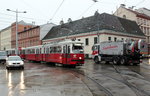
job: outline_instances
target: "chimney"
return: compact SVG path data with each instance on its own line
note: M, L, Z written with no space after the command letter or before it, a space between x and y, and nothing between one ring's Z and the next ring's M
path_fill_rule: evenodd
M60 22L60 25L64 24L63 18Z
M119 5L124 8L127 6L124 4Z
M130 10L133 10L135 6L131 6L133 7L129 7Z
M32 25L35 25L35 21L32 21Z
M99 15L98 11L99 10L95 11L94 15L96 16Z
M72 19L70 18L68 18L68 23L71 23L72 21Z

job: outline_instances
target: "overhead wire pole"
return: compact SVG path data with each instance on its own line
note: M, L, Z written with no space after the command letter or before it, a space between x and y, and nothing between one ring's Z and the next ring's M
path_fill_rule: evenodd
M16 55L18 55L18 13L26 13L28 12L24 11L21 12L16 9L16 11L8 9L5 10L9 11L17 13L16 14Z

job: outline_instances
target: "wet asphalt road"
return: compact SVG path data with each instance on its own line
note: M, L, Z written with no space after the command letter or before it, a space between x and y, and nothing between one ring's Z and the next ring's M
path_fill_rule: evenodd
M91 60L86 60L85 64L86 65L75 68L63 67L59 65L55 66L51 66L47 64L34 63L26 61L25 65L25 69L23 70L18 69L8 70L5 69L5 65L0 64L0 96L150 96L150 67L149 62L148 60L144 60L144 61L141 65L137 66L129 66L117 65L113 66L110 64L96 64Z

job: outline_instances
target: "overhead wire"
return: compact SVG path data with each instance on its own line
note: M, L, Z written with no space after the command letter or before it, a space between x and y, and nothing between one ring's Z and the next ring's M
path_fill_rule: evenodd
M29 3L28 3L24 0L19 0L27 6L35 10L37 14L38 12L39 14L39 10L41 14L42 12L42 16L45 15L43 16L47 17L44 11L40 9L38 9L34 7ZM32 11L33 11L33 10L32 9Z
M21 16L18 17L20 18L24 18L30 20L28 19L33 20L37 20L44 21L48 21L44 19L32 18ZM0 12L0 13L0 14L9 16L14 17L16 16L14 15L7 14ZM7 18L7 20L8 20L8 19Z
M144 2L146 1L144 0L141 1L135 5L136 7L143 3Z
M63 0L56 10L52 16L52 18L50 18L51 21L59 10L60 8L63 4L65 0Z
M126 4L126 0L124 0L124 4Z
M93 2L81 15L77 18L79 18L85 14L96 2L99 2L97 0L93 0Z
M13 23L10 21L0 20L0 23L3 23L1 22L6 23Z

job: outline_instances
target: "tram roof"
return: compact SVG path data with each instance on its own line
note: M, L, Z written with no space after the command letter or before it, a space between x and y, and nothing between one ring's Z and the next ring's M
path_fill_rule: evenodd
M77 41L65 40L66 41L55 42L51 43L53 42L45 44L44 46L54 46L59 45L72 44L78 43L83 44L83 42L81 41Z
M37 46L33 46L25 48L23 49L29 49L36 48L40 48L44 45L39 45Z

